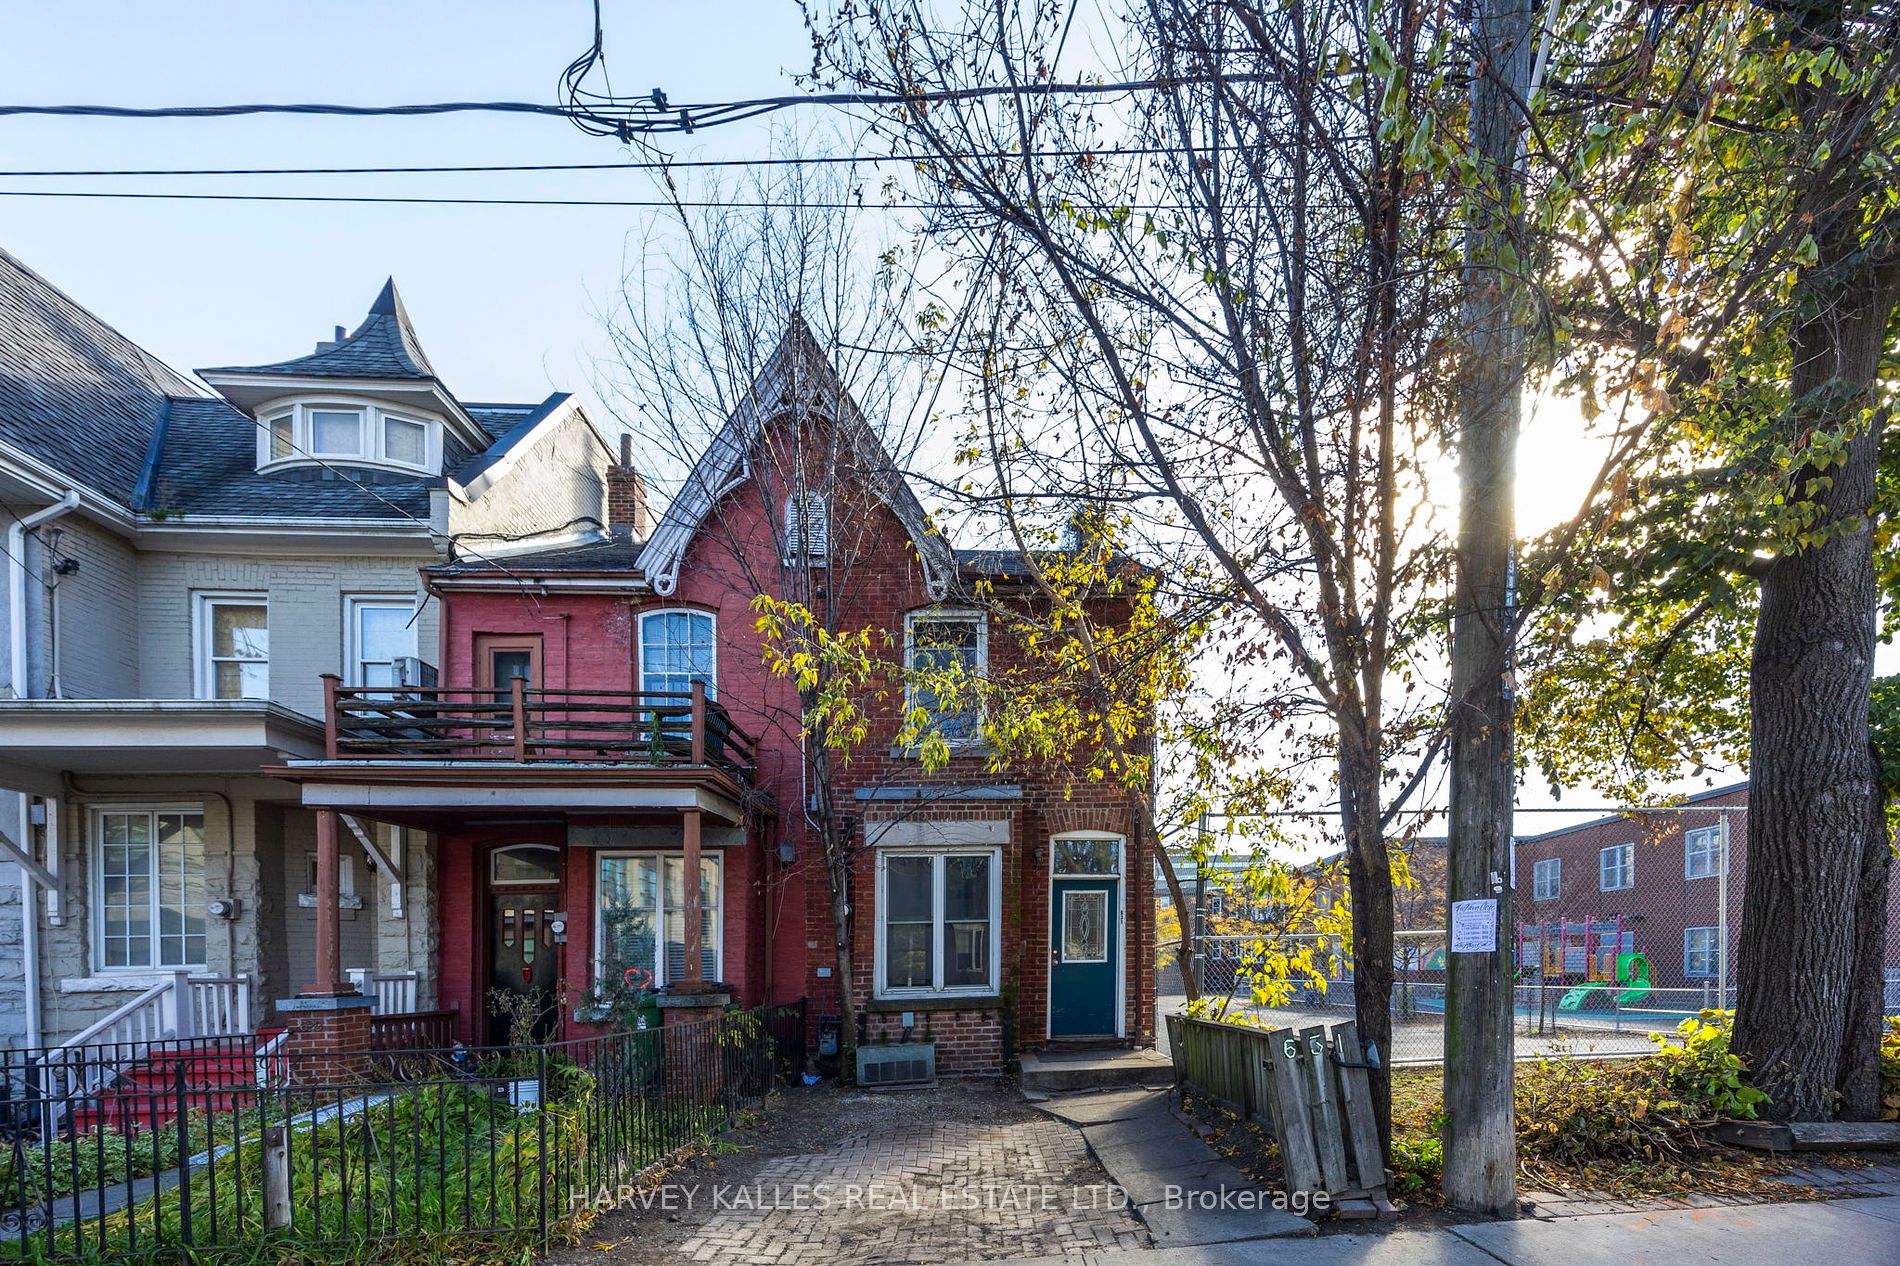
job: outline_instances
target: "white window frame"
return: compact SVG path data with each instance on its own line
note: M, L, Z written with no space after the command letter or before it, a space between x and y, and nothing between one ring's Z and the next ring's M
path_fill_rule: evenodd
M1725 870L1720 825L1691 829L1684 833L1684 880L1692 880L1716 877ZM1699 859L1706 859L1707 869L1697 869L1695 863Z
M403 408L389 409L360 398L311 396L275 401L258 411L258 470L263 471L282 467L335 464L383 468L404 473L433 475L441 472L443 448L443 420L425 411ZM359 446L355 453L318 453L314 444L313 411L351 411L360 415ZM424 460L419 465L389 457L386 435L389 419L424 427ZM289 417L291 453L280 457L273 452L274 422Z
M1713 979L1719 977L1721 973L1723 947L1720 943L1720 929L1714 925L1683 928L1683 976L1689 979ZM1691 942L1692 934L1706 933L1707 944L1702 952L1709 956L1709 969L1705 971L1691 970Z
M174 803L104 803L88 806L88 855L90 868L87 903L93 930L89 940L94 972L104 976L154 976L180 970L204 972L208 964L204 961L170 964L161 963L156 858L151 875L151 918L148 935L153 962L147 965L106 965L104 902L104 817L109 814L158 816L165 814L190 814L198 816L207 854L210 847L203 803L178 802ZM199 895L202 900L209 857L200 858ZM157 848L156 825L154 820L153 849ZM209 930L207 922L206 943L208 956Z
M360 613L368 609L399 609L410 616L409 628L414 636L417 603L414 595L384 594L350 594L344 596L344 673L346 684L353 687L363 687L368 684L365 680ZM407 657L414 658L419 652L415 643Z
M794 564L806 562L816 565L827 560L829 550L830 502L822 492L808 490L794 493L786 498L784 506L785 561Z
M338 855L338 888L339 904L346 903L351 899L357 897L354 853L340 849ZM317 875L318 855L314 850L305 853L306 860L305 875L306 892L314 896L318 890Z
M1537 859L1532 865L1533 901L1557 900L1561 892L1561 857ZM1551 882L1546 884L1546 875Z
M988 621L986 612L978 609L959 607L929 607L907 612L905 616L904 641L904 665L906 676L904 705L907 712L918 707L912 675L915 671L915 641L913 629L916 623L947 623L955 621L973 621L977 628L976 657L972 675L979 679L986 678L989 671ZM973 732L966 737L952 739L946 736L946 744L953 749L976 748L985 745L984 727L986 720L986 708L979 693Z
M635 674L638 692L648 693L645 657L648 620L661 616L685 614L708 620L712 653L710 674L704 686L707 699L716 699L719 662L719 627L716 613L699 607L683 606L669 606L636 612Z
M655 940L655 961L652 988L659 989L672 982L667 977L665 920L666 904L664 865L668 857L684 860L682 851L650 850L597 850L595 861L592 917L593 927L593 975L598 991L604 983L604 921L601 904L603 863L609 859L653 859L660 865L658 924ZM713 913L711 938L715 979L724 980L724 934L728 896L726 887L727 875L724 856L718 851L709 849L702 852L702 865L709 863L716 867L718 901Z
M212 649L215 644L212 625L214 610L221 606L259 606L264 608L267 637L267 654L262 662L265 667L266 689L265 700L270 697L270 670L274 648L269 648L270 605L268 592L214 591L195 591L192 595L192 646L194 697L205 700L217 700L215 663L212 657Z
M1622 891L1633 889L1635 885L1634 872L1634 844L1626 842L1601 848L1599 852L1599 886L1601 892ZM1622 883L1609 883L1606 865L1613 853L1621 853L1621 860L1616 868L1622 876Z
M880 999L955 997L993 997L999 994L1003 935L1001 895L1002 855L1001 848L960 846L925 848L898 846L877 849L874 934L873 997ZM987 981L977 985L942 987L945 965L942 943L944 920L944 859L952 857L982 857L989 860L989 891L988 916L990 932ZM887 949L886 920L887 902L887 862L893 858L932 858L931 962L932 985L891 988L886 985Z

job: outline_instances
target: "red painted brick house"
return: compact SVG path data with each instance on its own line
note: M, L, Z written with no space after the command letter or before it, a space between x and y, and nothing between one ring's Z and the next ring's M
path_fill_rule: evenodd
M325 818L392 822L433 836L439 911L438 995L467 1042L500 1039L490 993L560 995L559 1024L584 1032L600 990L618 980L690 999L729 999L745 1006L809 997L815 1016L838 1011L837 955L824 857L810 819L827 812L850 827L855 996L866 1041L931 1036L942 1072L997 1071L1013 1052L1067 1039L1144 1045L1153 1039L1153 864L1132 796L1065 762L992 772L974 716L931 699L884 697L870 703L871 736L845 759L805 750L793 685L767 672L752 599L761 593L801 600L837 629L872 629L891 656L950 658L969 674L998 680L1023 662L997 611L1033 600L1018 555L954 549L935 528L807 332L796 326L653 526L631 446L607 474L608 530L557 550L466 558L424 572L441 605L438 685L383 693L332 686L327 758L283 768ZM923 707L952 745L949 764L932 772L895 741L905 708Z

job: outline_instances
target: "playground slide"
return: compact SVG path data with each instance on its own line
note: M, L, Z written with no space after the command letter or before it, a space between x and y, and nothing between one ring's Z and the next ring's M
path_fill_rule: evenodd
M1628 1006L1643 1000L1652 989L1650 970L1645 956L1640 953L1619 955L1618 967L1620 980L1626 987L1615 995L1615 1001L1622 1006Z
M1574 988L1565 993L1558 1003L1558 1009L1565 1011L1575 1011L1580 1009L1587 996L1601 987L1595 983Z

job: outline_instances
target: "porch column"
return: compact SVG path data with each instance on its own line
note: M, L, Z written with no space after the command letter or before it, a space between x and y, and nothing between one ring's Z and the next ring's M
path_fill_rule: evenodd
M701 883L702 826L701 811L691 807L683 813L683 853L684 887L683 921L684 955L683 979L674 985L677 992L699 993L705 985L702 974Z
M354 984L341 978L340 959L338 816L335 810L319 808L316 812L317 857L316 862L315 980L302 991L307 996L331 996L356 992Z

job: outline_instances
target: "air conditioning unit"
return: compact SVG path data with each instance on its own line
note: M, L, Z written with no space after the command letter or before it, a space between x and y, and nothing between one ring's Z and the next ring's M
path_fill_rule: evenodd
M900 1044L877 1046L860 1045L856 1050L856 1070L858 1085L868 1088L935 1085L936 1079L934 1042L914 1042Z
M413 688L431 688L437 684L437 668L418 657L406 656L397 658L392 662L398 686Z

